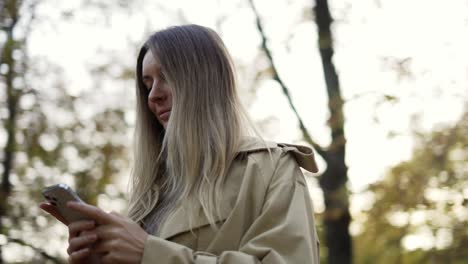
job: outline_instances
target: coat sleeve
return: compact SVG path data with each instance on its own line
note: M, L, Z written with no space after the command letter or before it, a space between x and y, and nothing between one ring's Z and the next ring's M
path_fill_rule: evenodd
M145 246L142 264L161 263L187 264L191 263L202 264L227 264L242 263L246 264L261 263L269 264L304 263L319 264L318 239L316 233L312 205L303 174L292 155L284 152L278 163L268 188L261 213L248 230L244 236L237 251L225 251L217 256L207 252L194 251L188 247L153 236L149 236Z

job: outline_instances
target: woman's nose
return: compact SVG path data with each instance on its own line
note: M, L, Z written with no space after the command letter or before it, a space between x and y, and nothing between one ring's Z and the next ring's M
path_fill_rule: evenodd
M163 101L167 96L166 97L164 90L163 91L162 87L158 87L157 83L155 82L153 85L152 89L151 89L148 97L150 101L155 103Z

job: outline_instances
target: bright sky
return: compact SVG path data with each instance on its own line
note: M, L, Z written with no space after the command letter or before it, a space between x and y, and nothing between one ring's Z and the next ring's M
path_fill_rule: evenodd
M460 115L468 97L468 3L466 1L392 0L330 1L336 21L334 24L335 52L334 60L340 78L344 99L356 98L345 104L348 167L349 166L350 190L356 193L382 177L388 167L409 158L412 150L411 128L415 116L420 115L418 127L427 131L442 123L454 122ZM154 1L137 0L141 8L134 8L132 15L114 11L106 23L91 21L100 13L83 11L76 14L72 22L56 22L61 21L58 10L68 10L78 6L80 1L45 1L40 5L38 16L49 18L34 28L30 39L30 56L43 56L62 66L72 94L94 88L88 71L90 66L104 62L109 53L122 60L122 64L134 65L136 46L127 43L141 44L147 33L178 22L176 19L212 27L221 34L242 73L254 69L260 39L254 23L254 17L246 1L172 0L158 3ZM294 102L314 139L325 147L330 142L326 121L328 115L326 94L318 50L316 27L310 18L312 1L256 1L281 76L291 90ZM247 90L252 87L240 87L245 103L249 105L249 112L256 121L273 118L274 121L267 125L266 138L282 142L300 142L297 122L278 85L267 78L257 86L256 98L249 98ZM121 98L128 98L128 83L108 83L102 86L102 92L109 95L109 104L120 98L120 103L131 105L133 102L121 102ZM413 76L399 78L391 63L396 59L410 58L407 65ZM352 212L356 212L368 203L368 196L356 194L352 197ZM321 195L313 180L310 183L317 211L323 211ZM384 93L402 98L396 105L378 103ZM241 85L250 77L241 74ZM397 135L391 138L388 135L391 131Z

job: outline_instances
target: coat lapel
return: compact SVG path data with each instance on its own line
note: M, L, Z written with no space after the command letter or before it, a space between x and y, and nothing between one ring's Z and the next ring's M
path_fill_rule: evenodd
M190 231L190 226L192 226L192 231L202 227L210 225L208 219L203 212L200 205L191 210L182 206L178 206L172 214L167 218L162 227L159 236L164 239L169 239L180 234ZM234 205L236 193L227 191L228 192L223 192L223 198L221 202L221 210L220 215L216 218L216 222L220 222L225 220L229 215Z
M201 227L209 225L209 221L203 213L200 206L189 211L186 207L179 206L166 220L163 225L159 236L164 239L169 239L180 234L190 231L190 227L191 225L193 230ZM303 168L311 172L317 172L318 170L315 162L313 150L309 147L297 145L269 142L263 142L258 139L249 137L244 139L241 143L239 151L239 155L255 152L262 151L279 147L286 151L291 151L299 165ZM225 184L230 187L223 189L223 195L220 215L216 222L224 221L229 215L237 199L238 189L242 181L242 172L238 166L232 169L241 171L230 171L230 177ZM194 223L189 223L191 218Z

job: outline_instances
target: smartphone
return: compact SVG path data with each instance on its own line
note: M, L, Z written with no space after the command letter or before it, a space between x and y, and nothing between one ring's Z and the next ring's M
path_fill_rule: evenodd
M80 198L68 185L64 184L55 184L57 185L50 186L43 189L42 194L47 201L51 204L56 207L59 212L69 223L80 220L87 220L88 218L78 212L71 209L66 206L67 202L72 201L81 202L79 203L84 203Z

